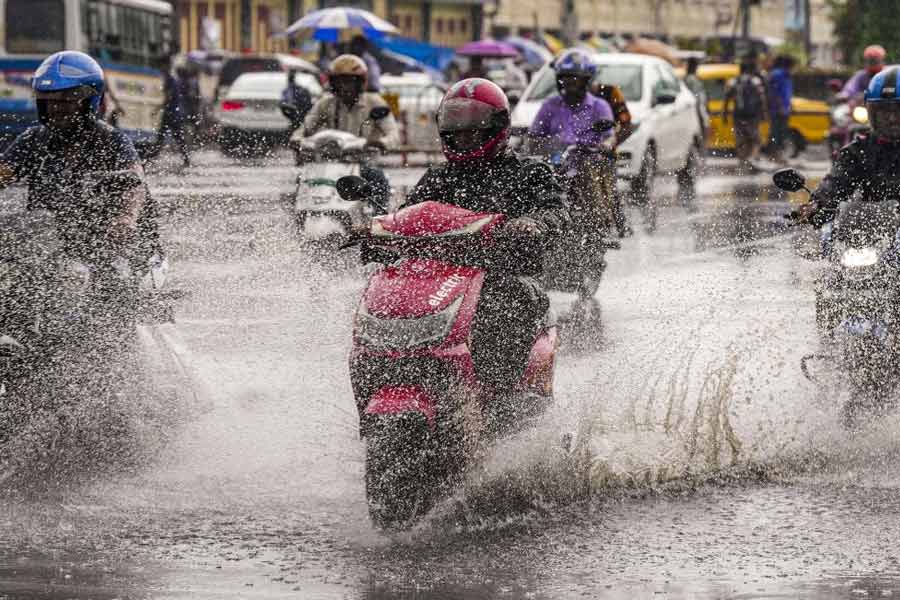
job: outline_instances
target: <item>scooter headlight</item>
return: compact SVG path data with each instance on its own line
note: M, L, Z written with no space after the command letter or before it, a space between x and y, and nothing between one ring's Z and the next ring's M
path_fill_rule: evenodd
M879 253L874 247L865 247L863 248L849 248L845 250L841 256L841 264L846 267L851 268L859 268L871 266L877 263L879 258Z
M864 106L856 106L852 112L852 116L855 121L860 124L867 125L869 122L869 116L868 109Z
M439 343L449 335L463 301L463 294L442 311L415 318L402 319L382 318L371 315L362 304L356 316L356 335L365 345L385 349L405 349Z

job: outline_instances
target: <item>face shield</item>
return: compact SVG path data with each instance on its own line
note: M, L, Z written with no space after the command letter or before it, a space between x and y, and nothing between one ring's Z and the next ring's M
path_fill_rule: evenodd
M439 108L437 115L437 123L440 134L445 143L456 153L468 153L477 151L489 143L508 122L509 117L507 111L501 111L489 104L468 98L453 98L443 102Z
M70 131L81 127L92 116L91 105L91 100L97 93L95 89L88 86L82 86L75 88L50 92L36 91L35 98L40 122L51 129L59 131Z
M900 140L900 101L867 102L868 114L874 135L894 140Z
M589 78L573 74L559 73L556 78L557 88L561 96L565 103L571 106L575 106L584 101L588 90L589 82Z
M347 106L351 106L355 104L364 92L365 84L365 78L353 75L335 75L330 78L330 85L336 97Z

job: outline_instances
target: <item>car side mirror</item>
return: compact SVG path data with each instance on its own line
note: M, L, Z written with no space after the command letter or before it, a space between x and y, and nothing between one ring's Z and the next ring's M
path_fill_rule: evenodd
M607 119L602 119L597 121L592 124L592 129L594 132L602 134L614 129L615 125L614 121Z
M676 95L669 92L658 92L654 97L654 105L665 105L672 104L676 102Z
M372 189L369 183L361 177L354 175L342 176L337 180L335 186L338 194L344 201L359 201L364 200L372 195Z
M773 182L778 189L789 192L795 192L806 188L806 181L804 176L793 168L786 168L776 171L773 175Z
M369 118L374 121L378 121L384 119L389 115L391 111L389 107L381 106L377 106L372 108L369 115Z

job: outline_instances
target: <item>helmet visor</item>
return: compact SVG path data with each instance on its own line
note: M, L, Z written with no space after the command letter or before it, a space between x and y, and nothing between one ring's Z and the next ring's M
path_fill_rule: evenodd
M481 129L488 130L503 126L503 110L499 112L497 108L486 103L468 98L453 98L442 102L438 110L437 121L439 131L446 132Z
M868 103L869 117L875 134L893 139L900 139L900 102L892 101L882 101Z

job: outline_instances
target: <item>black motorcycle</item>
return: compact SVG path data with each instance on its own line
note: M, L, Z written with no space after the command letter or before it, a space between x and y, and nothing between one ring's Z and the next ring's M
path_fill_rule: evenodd
M814 360L834 363L850 383L850 399L842 409L842 420L847 427L853 427L863 415L885 408L900 370L900 341L897 337L900 293L900 214L896 201L874 202L852 200L842 204L834 220L823 228L822 237L823 255L828 264L816 280L816 320L825 352L805 357L801 364L804 375L815 382L809 364ZM804 176L791 169L783 169L773 176L775 185L786 192L806 189Z

